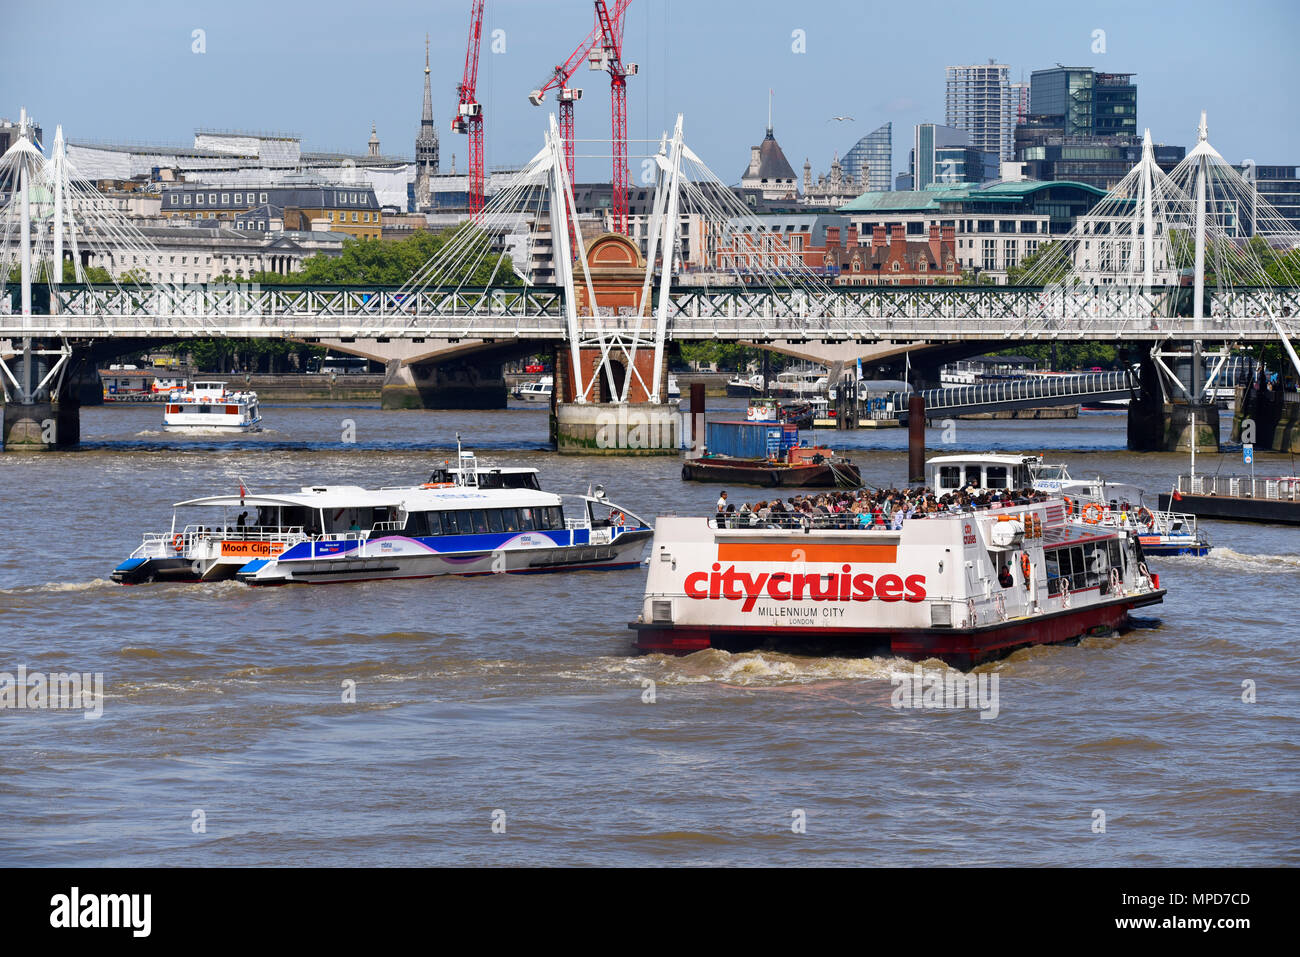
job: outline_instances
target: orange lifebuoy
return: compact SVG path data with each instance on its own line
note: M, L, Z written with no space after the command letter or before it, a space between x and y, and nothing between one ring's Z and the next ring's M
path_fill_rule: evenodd
M1027 584L1031 577L1031 563L1027 553L1022 553L1021 560L1021 568L1022 572Z
M1073 504L1071 500L1068 496L1063 496L1063 499L1067 513L1073 514Z
M448 482L442 483L424 483L419 487L426 489L447 488L454 487L454 483Z
M1100 523L1104 516L1104 511L1101 505L1095 502L1086 504L1082 511L1082 517L1084 522L1091 525L1095 525Z
M175 533L172 540L172 546L175 551L182 552L184 545L184 536L180 533Z

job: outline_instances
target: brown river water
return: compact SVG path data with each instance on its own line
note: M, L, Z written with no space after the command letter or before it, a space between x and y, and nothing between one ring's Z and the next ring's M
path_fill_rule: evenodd
M115 586L108 575L148 531L168 528L171 502L239 488L267 491L324 483L374 486L423 481L462 432L466 446L497 463L540 467L545 488L574 493L600 481L612 499L645 516L709 513L719 487L681 482L677 458L564 458L546 450L546 411L523 407L497 412L383 412L374 407L265 405L265 433L247 437L176 437L160 433L158 407L85 408L81 451L36 456L0 455L0 671L103 673L103 715L88 721L78 710L0 709L0 865L826 864L1195 865L1300 863L1300 653L1300 529L1205 522L1216 548L1208 558L1151 558L1170 595L1130 632L1021 652L977 670L999 678L1000 711L989 721L973 709L895 710L890 676L913 672L911 661L813 657L773 651L637 657L626 624L638 614L645 570L247 589L242 584ZM1184 456L1125 452L1123 415L1087 414L1075 421L958 422L955 446L930 430L931 451L1041 451L1068 463L1076 477L1099 474L1156 492L1187 466ZM869 484L898 484L905 476L905 434L900 430L829 435L851 453ZM1289 457L1258 454L1256 474L1295 474ZM1201 456L1198 471L1241 471L1239 456ZM732 502L768 497L762 490L730 489ZM341 701L346 681L355 682L356 703ZM340 442L347 419L357 442Z

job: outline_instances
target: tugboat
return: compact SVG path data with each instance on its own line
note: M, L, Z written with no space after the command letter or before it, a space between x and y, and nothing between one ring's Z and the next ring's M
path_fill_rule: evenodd
M321 583L401 578L638 567L652 528L630 511L609 501L600 486L584 495L564 496L540 490L536 469L481 466L473 452L458 452L458 465L440 467L421 485L370 490L352 486L312 486L288 493L249 494L241 484L239 494L213 496L177 503L176 511L199 509L215 516L207 521L179 524L174 513L170 531L146 534L141 545L111 573L113 581L128 584L163 581L199 582L236 578L250 585Z
M964 669L1027 645L1060 643L1125 628L1132 610L1164 601L1165 591L1147 568L1137 536L1124 529L1092 526L1071 520L1061 499L907 520L897 529L841 527L833 515L801 527L725 528L714 518L664 517L656 522L641 616L632 624L638 651L684 654L708 648L739 650L774 644L830 647L844 652L884 653L918 659L937 657Z
M801 439L797 425L778 420L775 404L750 405L746 421L709 422L706 428L705 454L682 464L682 480L756 485L774 487L836 487L855 488L861 485L860 470L850 460L840 457L829 447L809 444Z

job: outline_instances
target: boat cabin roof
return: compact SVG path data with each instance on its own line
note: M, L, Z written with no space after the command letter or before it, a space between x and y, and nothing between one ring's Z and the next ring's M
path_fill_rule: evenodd
M933 457L927 460L927 465L970 464L1015 465L1029 465L1038 461L1038 457L1015 454L983 453L968 453Z
M409 511L423 511L496 506L501 507L528 507L558 505L561 500L558 494L523 488L497 489L479 489L473 486L457 486L438 488L427 488L416 486L370 490L355 486L305 487L298 493L244 495L232 494L204 497L176 503L173 507L305 507L311 509L369 508L402 507Z

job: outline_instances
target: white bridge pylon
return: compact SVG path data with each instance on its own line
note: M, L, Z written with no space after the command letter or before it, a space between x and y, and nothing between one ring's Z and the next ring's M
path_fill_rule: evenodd
M1191 295L1190 336L1179 337L1199 354L1201 339L1226 341L1223 330L1227 317L1251 317L1256 327L1272 330L1300 375L1300 364L1289 338L1297 333L1295 303L1283 291L1300 285L1300 260L1292 251L1300 246L1300 231L1258 193L1255 185L1225 160L1209 142L1206 114L1202 111L1195 146L1168 175L1156 163L1149 130L1145 131L1142 156L1138 164L1063 236L1045 246L1022 280L1027 285L1043 285L1046 300L1067 297L1072 289L1130 291L1137 301L1149 302L1153 328L1175 315L1181 298ZM1175 388L1196 400L1161 359L1169 357L1157 340L1152 350L1156 363ZM1209 389L1224 364L1230 346L1226 344L1218 365L1197 394ZM1190 274L1190 291L1182 282ZM1199 359L1192 364L1199 375Z
M151 248L144 236L65 162L58 135L50 162L23 136L0 162L0 176L27 173L27 199L15 183L0 213L0 340L213 337L308 339L564 342L574 369L577 401L592 401L603 382L609 399L626 399L634 382L654 401L663 397L663 351L669 339L744 343L841 359L879 347L901 353L922 343L1035 341L1268 342L1300 336L1300 279L1260 241L1240 238L1243 214L1259 236L1276 243L1290 226L1203 140L1178 169L1166 176L1147 151L1134 171L1065 237L1057 237L1020 286L841 286L805 262L805 251L759 216L689 148L680 116L672 131L644 145L655 192L647 216L632 216L631 231L648 264L636 305L620 311L596 304L584 243L569 240L607 229L600 216L577 212L558 125L552 117L540 151L472 220L437 236L440 251L399 289L148 283L130 270L136 253ZM78 251L91 249L112 267L110 284L60 286L62 246ZM1181 271L1197 266L1196 236L1202 233L1200 262L1207 304L1194 315L1186 310ZM49 312L32 314L30 286L45 280L51 288ZM28 277L21 306L5 285L14 270ZM593 372L574 361L584 349L602 357ZM653 372L639 370L635 358L645 350L654 350ZM1206 193L1202 229L1197 228L1198 175ZM514 271L525 285L502 286L501 274ZM555 281L531 283L552 268ZM614 372L625 363L621 386Z

